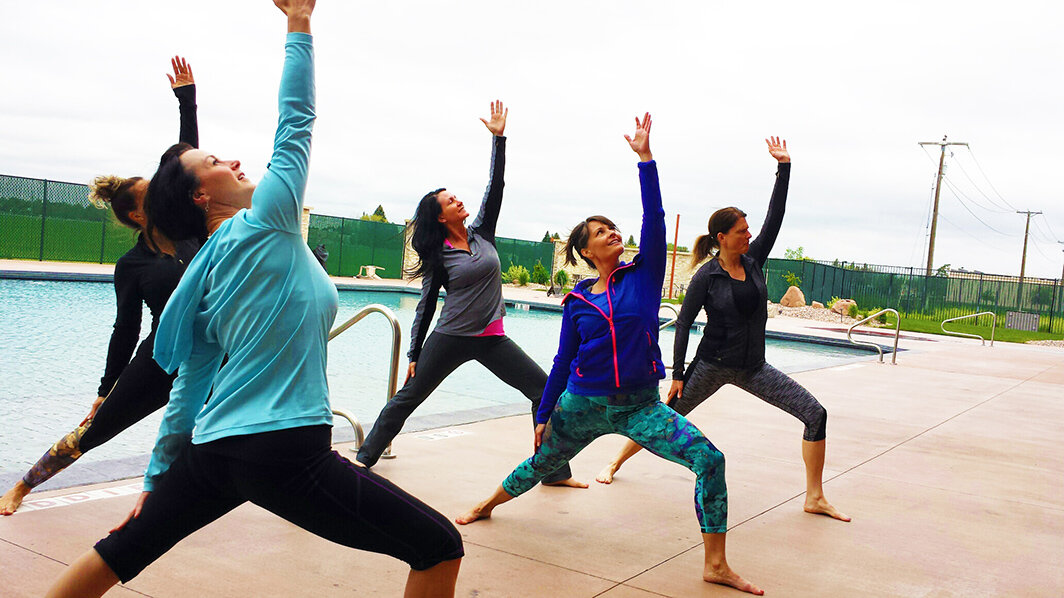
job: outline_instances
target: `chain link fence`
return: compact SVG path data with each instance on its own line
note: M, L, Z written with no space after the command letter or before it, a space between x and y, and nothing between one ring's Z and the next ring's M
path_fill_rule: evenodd
M999 325L1003 325L1008 311L1038 314L1039 318L1038 330L1044 332L1064 332L1064 286L1056 279L1025 278L1022 282L1016 277L961 271L937 271L928 276L925 268L883 266L842 262L821 262L810 260L769 259L765 269L769 298L778 301L788 288L787 275L791 273L800 279L800 287L808 304L815 300L827 304L833 297L854 299L861 308L894 308L909 318L939 321L949 318L993 310L998 316Z
M11 176L0 174L0 258L103 263L113 263L134 244L136 232L120 224L112 217L109 210L98 209L88 201L88 185Z

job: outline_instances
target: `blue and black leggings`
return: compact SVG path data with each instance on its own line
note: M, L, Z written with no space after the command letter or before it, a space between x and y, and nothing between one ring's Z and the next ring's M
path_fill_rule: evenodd
M550 417L543 443L534 455L516 468L502 484L504 491L515 497L527 491L548 475L563 466L593 440L610 432L624 435L658 456L686 467L696 474L695 500L696 514L703 533L725 533L727 528L727 497L724 456L699 430L684 417L660 401L657 385L631 394L591 397L577 395L564 391Z

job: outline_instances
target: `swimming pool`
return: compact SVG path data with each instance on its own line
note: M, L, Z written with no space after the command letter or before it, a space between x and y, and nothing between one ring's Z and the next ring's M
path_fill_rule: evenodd
M52 443L84 417L94 397L101 376L115 310L113 286L88 282L0 280L0 381L0 482L24 472ZM385 402L391 329L384 317L372 314L330 343L328 372L333 406L352 412L367 429ZM473 362L460 366L413 415L424 423L435 416L470 421L526 411L528 400ZM505 330L536 362L549 371L557 346L560 315L551 311L508 309ZM61 479L83 481L92 477L94 464L135 457L143 461L152 448L162 410L87 455ZM873 354L851 348L769 339L768 362L788 372L825 367ZM405 377L407 343L418 296L404 292L340 291L339 324L366 305L376 302L394 310L402 330L401 368ZM673 332L665 330L660 339L667 365L672 352ZM145 309L142 333L147 334L150 317ZM699 338L691 338L688 354L693 356ZM71 476L78 469L81 476Z

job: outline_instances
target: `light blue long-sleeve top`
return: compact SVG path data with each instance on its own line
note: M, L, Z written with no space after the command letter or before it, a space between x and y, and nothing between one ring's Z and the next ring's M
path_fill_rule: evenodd
M314 120L314 77L312 37L307 33L288 33L285 46L285 59L279 94L279 120L269 169L254 192L251 205L220 225L190 264L161 316L154 348L155 359L166 372L178 371L145 477L144 489L151 492L157 479L167 470L190 435L195 445L231 436L332 423L326 375L326 342L339 305L337 291L301 237L301 220ZM224 367L220 367L224 356L230 356Z

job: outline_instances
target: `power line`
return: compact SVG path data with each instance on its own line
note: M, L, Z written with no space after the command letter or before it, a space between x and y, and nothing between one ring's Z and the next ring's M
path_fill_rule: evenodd
M972 149L969 146L968 149L980 173L994 192L1002 201L1005 205L1014 210L1017 209L1003 197L986 175Z
M962 173L977 191L993 205L1002 213L1007 213L1013 209L1006 208L1000 205L984 192L982 190L969 175L959 160L955 160L953 163L960 169ZM951 151L951 157L955 157L953 153Z
M1004 236L1014 236L1014 235L998 230L981 219L969 208L961 198L954 186L952 182L946 179L945 182L947 186L954 194L954 196L961 205L972 217L991 230Z
M1047 217L1043 214L1041 214L1042 218L1045 222L1046 226L1051 234L1051 236L1056 242L1061 243L1060 238L1055 232L1052 228Z

